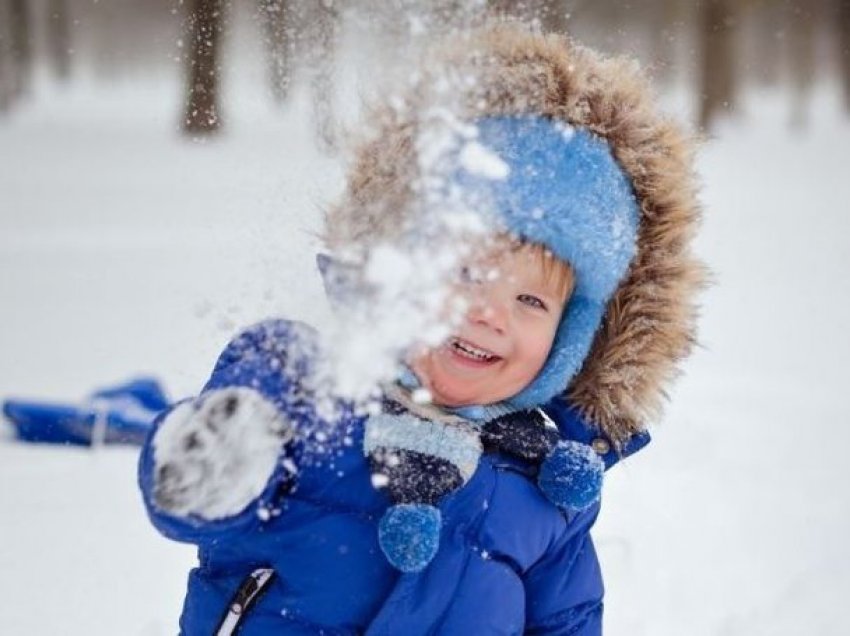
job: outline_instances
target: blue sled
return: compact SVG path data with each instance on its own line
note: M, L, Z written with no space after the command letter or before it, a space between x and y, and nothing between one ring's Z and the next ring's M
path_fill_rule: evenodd
M95 391L82 406L18 400L8 400L3 403L3 413L14 426L17 438L23 441L83 445L93 445L99 443L141 445L151 427L156 416L171 404L157 381L151 378L138 378L124 384Z

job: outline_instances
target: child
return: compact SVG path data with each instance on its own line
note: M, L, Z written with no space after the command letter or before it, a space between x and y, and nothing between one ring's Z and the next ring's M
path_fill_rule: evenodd
M600 634L603 586L589 531L599 511L597 472L646 445L645 420L656 415L665 384L693 342L693 298L701 273L687 246L697 215L688 144L674 126L658 117L632 64L605 59L558 38L533 35L507 24L477 32L446 53L441 65L462 77L455 114L463 125L473 126L475 143L500 160L481 177L480 163L449 160L447 193L461 191L491 209L499 238L466 256L456 292L467 302L463 318L440 346L408 350L399 381L385 384L379 412L363 415L343 400L323 400L316 367L322 348L309 327L275 320L247 330L226 346L199 398L181 402L160 417L140 458L140 482L152 521L167 536L199 545L199 567L191 572L180 628L183 634L393 634ZM376 140L360 148L344 202L328 218L327 242L336 254L367 256L379 245L402 240L418 227L414 204L422 192L411 186L424 165L414 140L433 77L424 76L404 107L376 115Z

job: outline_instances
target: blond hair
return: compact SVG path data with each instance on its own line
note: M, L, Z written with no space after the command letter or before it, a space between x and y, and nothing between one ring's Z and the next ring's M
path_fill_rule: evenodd
M542 244L509 234L501 235L507 243L507 249L516 252L526 252L529 257L535 260L541 269L548 285L553 284L565 301L569 299L575 287L575 272L571 265L558 257L548 248Z

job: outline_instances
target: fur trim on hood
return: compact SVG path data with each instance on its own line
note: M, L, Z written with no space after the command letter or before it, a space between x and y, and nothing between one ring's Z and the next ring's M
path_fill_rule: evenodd
M647 81L632 60L604 57L559 36L532 33L521 26L507 22L455 37L431 59L421 77L401 102L373 112L370 116L372 139L358 147L343 201L327 214L325 240L332 251L361 248L401 235L420 166L416 154L416 135L425 109L437 102L449 76L459 119L465 122L482 116L535 114L587 130L606 140L618 162L630 178L640 207L637 251L629 269L610 301L585 363L564 390L568 401L619 446L660 415L666 387L677 373L677 363L689 353L695 341L696 306L694 298L705 278L703 266L691 255L690 243L700 216L692 157L695 144L678 125L660 114Z

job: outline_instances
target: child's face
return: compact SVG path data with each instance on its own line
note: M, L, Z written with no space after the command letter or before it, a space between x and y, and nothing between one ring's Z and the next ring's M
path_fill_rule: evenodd
M412 359L411 366L423 385L431 391L433 402L446 406L458 406L491 404L514 396L531 383L546 361L567 299L572 287L572 274L565 264L555 261L544 267L544 259L553 257L539 248L501 241L483 257L475 259L465 268L457 292L466 302L468 309L454 334L439 347L426 350Z

